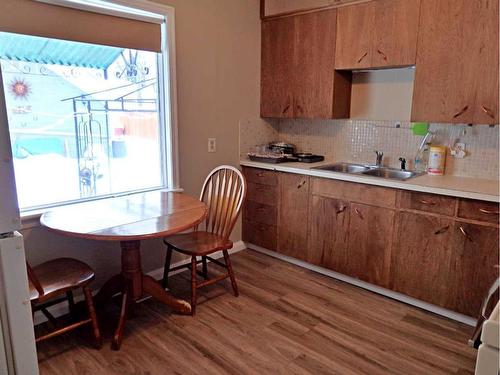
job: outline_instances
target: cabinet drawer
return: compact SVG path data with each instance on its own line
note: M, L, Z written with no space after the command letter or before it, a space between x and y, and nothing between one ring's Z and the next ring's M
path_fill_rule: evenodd
M243 212L243 220L264 224L277 226L277 207L259 203L251 201L246 201Z
M270 171L262 169L248 167L244 167L243 172L246 178L247 182L252 183L256 183L265 185L276 186L278 185L278 172Z
M266 249L276 251L277 247L277 227L275 226L252 222L251 221L243 220L243 241L245 241L255 245L260 246Z
M271 186L262 184L252 183L248 183L247 196L247 201L250 201L258 203L265 204L272 206L277 206L278 200L278 186Z
M371 204L385 207L394 208L396 204L396 198L397 190L393 189L358 183L354 183L321 178L312 178L312 194L317 195L336 198L343 199L359 203Z
M488 202L473 200L463 199L459 200L458 216L462 218L477 220L492 223L499 223L499 204L494 202Z
M456 198L433 194L415 192L405 191L401 191L400 202L401 208L411 209L440 214L448 216L455 216Z

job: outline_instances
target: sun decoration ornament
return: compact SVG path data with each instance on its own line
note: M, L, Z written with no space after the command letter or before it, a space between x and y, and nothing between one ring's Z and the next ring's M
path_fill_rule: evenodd
M27 82L22 79L16 78L10 84L10 89L12 93L16 98L23 99L27 99L31 92L31 90L30 86Z

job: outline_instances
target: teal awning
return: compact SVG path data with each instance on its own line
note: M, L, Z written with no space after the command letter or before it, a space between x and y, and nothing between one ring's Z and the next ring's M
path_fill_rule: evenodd
M51 64L92 68L106 69L116 60L123 50L122 48L113 47L61 40L17 34L0 32L0 58L17 61L23 61L47 64Z

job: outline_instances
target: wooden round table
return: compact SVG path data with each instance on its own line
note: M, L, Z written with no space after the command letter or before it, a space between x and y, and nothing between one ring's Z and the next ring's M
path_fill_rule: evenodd
M152 277L143 273L140 258L140 240L163 237L194 227L205 218L207 209L204 203L188 195L162 190L65 206L43 214L40 220L41 224L50 230L62 235L101 241L121 241L121 273L110 278L102 287L95 298L97 305L111 299L116 293L122 293L122 300L120 318L113 339L113 348L119 349L122 339L122 334L128 311L132 303L146 295L150 295L154 298L170 306L176 312L188 314L192 311L188 302L174 298Z

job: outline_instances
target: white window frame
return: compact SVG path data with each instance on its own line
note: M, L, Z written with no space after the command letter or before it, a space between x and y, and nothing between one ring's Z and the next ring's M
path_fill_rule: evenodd
M177 94L176 71L175 24L175 7L155 3L145 0L35 0L40 2L123 17L162 24L161 33L161 46L162 58L159 58L158 70L159 78L159 101L161 156L163 160L162 164L164 179L164 186L160 188L148 188L120 193L81 199L50 205L46 208L21 211L21 218L26 220L37 219L44 212L51 208L89 201L161 189L167 189L173 191L182 191L179 185L178 131L177 124ZM127 12L127 8L134 12Z

